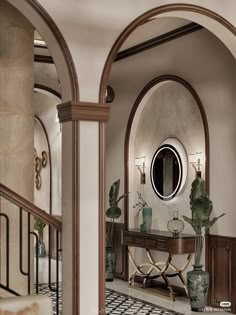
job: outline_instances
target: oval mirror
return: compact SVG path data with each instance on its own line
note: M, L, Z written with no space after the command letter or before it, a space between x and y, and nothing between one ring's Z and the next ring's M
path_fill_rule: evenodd
M173 145L165 144L159 147L155 153L152 160L151 165L151 182L154 190L158 197L163 200L170 200L174 198L179 191L181 184L183 171L180 156L178 152Z

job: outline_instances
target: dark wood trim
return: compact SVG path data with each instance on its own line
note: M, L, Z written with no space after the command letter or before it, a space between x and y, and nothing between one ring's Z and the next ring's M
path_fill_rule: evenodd
M104 104L93 103L85 102L70 101L65 103L64 103L57 106L58 110L58 115L60 122L64 122L74 120L93 121L97 121L104 122L108 121L110 112L110 105Z
M65 62L67 66L69 77L70 78L71 94L72 99L79 100L79 87L76 69L70 51L66 42L62 34L57 26L53 20L44 8L40 5L38 1L34 0L25 0L26 3L30 5L33 9L41 18L46 24L51 31L55 38L59 46L64 57Z
M57 91L47 86L41 84L35 83L34 86L34 88L46 91L56 96L61 99L62 97L61 98L61 93L60 93Z
M235 35L236 35L236 27L224 18L218 14L210 10L203 7L191 4L175 4L169 4L160 6L150 10L138 17L126 27L124 31L120 34L110 51L103 69L103 72L101 77L99 97L99 103L105 103L106 88L108 84L108 81L112 65L118 53L120 48L125 41L132 32L139 26L149 19L153 17L167 12L184 11L197 13L208 17L218 22L227 29Z
M80 196L79 173L80 157L79 148L80 144L79 135L79 125L80 125L79 121L72 121L72 167L73 171L72 184L72 254L73 252L72 261L72 289L73 287L72 294L72 314L75 315L80 314Z
M24 209L26 211L32 215L42 220L46 224L51 226L55 229L61 232L62 230L62 223L55 218L36 206L32 203L16 193L4 185L0 183L0 195L20 208Z
M188 24L160 35L136 45L122 51L118 52L114 62L127 58L145 51L166 43L177 39L184 36L188 35L192 33L203 29L204 28L200 25L192 22Z
M34 48L41 49L48 49L48 47L46 45L34 44Z
M53 64L54 64L53 58L50 56L35 54L34 57L34 62L42 63Z
M205 146L206 158L205 167L206 185L209 192L209 169L210 151L209 130L206 116L204 108L202 103L198 95L192 86L188 82L181 78L176 76L170 75L164 75L154 79L147 84L142 90L137 97L133 106L128 120L125 137L124 152L124 193L127 193L127 197L124 201L124 214L125 228L128 229L129 215L128 211L129 199L129 162L128 164L129 158L129 146L130 136L133 120L135 116L138 107L143 98L150 89L156 85L162 82L167 81L173 81L178 83L185 87L188 90L195 100L200 111L204 127L205 141ZM126 275L126 279L128 276L128 256L126 252L126 270L127 274Z
M210 277L208 299L208 305L215 307L220 307L219 295L224 297L224 301L231 301L231 313L235 314L236 310L236 250L236 237L222 236L220 235L208 234L209 242L209 250L211 254L209 258L209 267L208 272L210 273ZM218 273L221 272L218 279ZM228 255L225 255L227 251ZM227 292L228 296L226 297Z
M44 124L40 118L36 115L34 117L37 122L38 120L38 122L42 128L44 132L46 139L48 148L48 152L49 168L49 199L49 211L52 216L52 166L51 151L50 146L49 139L46 128Z
M98 314L106 314L105 291L105 258L104 260L105 254L105 214L105 199L104 201L105 193L105 123L100 121L99 126L99 237L98 235L99 242L98 247L99 245L99 259L98 263L99 269L99 310Z

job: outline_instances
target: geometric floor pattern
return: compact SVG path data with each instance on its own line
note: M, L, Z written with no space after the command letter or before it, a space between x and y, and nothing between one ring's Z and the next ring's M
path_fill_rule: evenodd
M106 289L106 314L113 315L149 315L155 315L160 314L173 315L181 314L170 310L168 310L159 306L143 301L115 291L108 289Z
M155 315L159 314L159 315L163 314L168 315L182 315L182 314L158 306L126 295L106 288L106 314L109 315ZM53 307L54 311L54 314L56 314L56 292L52 292L48 287L48 284L39 284L39 294L44 295L48 295L52 300ZM61 314L61 285L59 285L59 314ZM56 284L52 284L53 287Z

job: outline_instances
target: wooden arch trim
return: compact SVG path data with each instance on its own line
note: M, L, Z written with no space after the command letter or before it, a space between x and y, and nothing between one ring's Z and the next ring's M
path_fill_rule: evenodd
M210 10L200 6L189 4L169 4L154 8L137 17L134 21L129 24L119 36L112 47L110 51L103 69L100 85L99 96L99 103L105 103L105 97L106 89L108 82L108 80L112 65L116 57L119 50L122 45L133 31L138 27L144 23L149 19L161 14L169 12L180 11L184 11L196 13L206 16L218 22L235 35L236 35L236 29L234 25L218 14Z
M162 82L169 81L176 82L180 84L187 89L194 99L197 105L200 112L204 128L205 142L205 156L206 154L205 168L206 188L209 193L210 181L209 173L210 171L209 163L210 159L210 146L209 129L206 114L202 103L200 98L195 90L188 82L181 78L177 76L171 75L164 75L154 79L147 84L142 90L139 94L135 101L130 114L128 121L125 135L124 154L124 193L127 194L127 198L125 198L124 205L124 220L125 228L128 229L129 215L128 210L129 198L128 194L129 190L129 146L131 130L134 118L137 110L143 98L147 93L150 89ZM125 278L127 278L128 272L128 259L127 254L124 258L124 272ZM206 252L206 261L208 261L207 254Z
M79 100L79 88L78 79L75 66L73 60L73 59L68 46L63 36L58 27L50 16L44 8L35 0L25 0L34 10L42 19L46 24L53 34L59 46L64 57L65 62L67 67L70 81L71 95L73 100Z
M37 89L45 91L59 98L60 99L62 98L61 93L60 93L57 91L53 89L48 86L41 84L35 83L34 86L35 89Z

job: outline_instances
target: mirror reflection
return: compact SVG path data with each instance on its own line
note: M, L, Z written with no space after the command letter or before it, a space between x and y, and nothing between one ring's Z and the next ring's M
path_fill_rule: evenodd
M151 167L151 182L154 190L158 197L163 200L169 200L175 197L179 190L182 176L182 166L180 158L178 153L174 147L170 145L162 145L156 152L152 160Z

